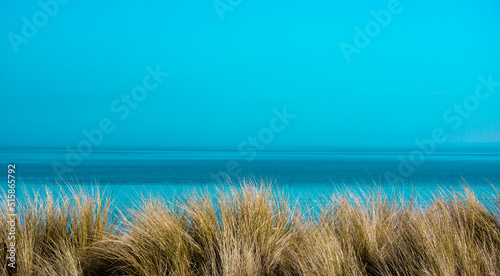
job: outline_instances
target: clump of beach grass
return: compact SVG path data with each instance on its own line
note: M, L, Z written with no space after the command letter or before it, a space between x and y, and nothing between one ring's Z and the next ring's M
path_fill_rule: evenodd
M285 194L277 192L267 183L242 182L238 186L220 190L214 194L209 192L188 194L168 201L159 195L144 195L135 205L116 216L109 198L99 193L74 192L56 198L50 193L29 199L22 209L18 224L18 269L7 273L5 253L3 249L0 275L236 275L500 275L500 203L498 199L493 203L481 200L468 188L452 192L441 192L425 203L419 203L412 199L405 199L376 190L359 194L334 194L325 203L306 208L290 201ZM3 211L0 217L4 229L0 238L1 243L6 243L6 215Z
M36 193L30 195L26 193L23 199L17 199L17 212L15 241L16 245L16 269L7 269L6 251L2 251L1 270L2 275L89 275L94 273L95 269L99 267L99 260L94 259L91 250L94 244L112 233L116 229L110 211L111 201L109 197L104 197L100 190L89 191L71 189L63 194L55 194L48 190L44 194ZM1 242L6 247L7 243L12 241L7 241L7 212L3 209L1 214L2 228ZM5 197L1 197L4 205Z
M287 203L264 186L256 187L243 183L242 188L234 188L227 192L219 192L216 201L209 195L195 194L175 204L156 197L143 198L140 205L135 207L123 233L116 236L115 241L108 241L112 248L111 255L117 262L122 262L121 273L138 275L294 275L298 270L298 262L294 242L298 235L291 211Z

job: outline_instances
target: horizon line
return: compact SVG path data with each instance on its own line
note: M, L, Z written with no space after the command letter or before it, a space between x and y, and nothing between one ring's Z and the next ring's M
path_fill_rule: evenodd
M415 151L423 151L418 148L375 148L329 148L287 147L285 148L272 148L261 150L255 150L259 153L287 152L306 153L405 153ZM219 148L215 147L209 148L191 148L187 147L167 148L138 148L111 147L107 148L94 149L95 152L254 152L250 150L239 150L232 148ZM477 147L473 148L446 148L435 150L429 154L438 153L489 153L493 154L500 153L500 148L494 148ZM0 151L6 152L7 151L48 151L61 152L68 151L65 149L53 147L47 148L32 147L34 148L0 148Z

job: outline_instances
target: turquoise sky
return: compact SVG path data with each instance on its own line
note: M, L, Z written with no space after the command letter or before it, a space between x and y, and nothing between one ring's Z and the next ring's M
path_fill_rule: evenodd
M0 3L0 129L0 148L57 148L76 147L81 141L88 140L97 148L221 148L236 149L254 136L264 148L391 149L417 147L415 141L428 139L436 128L442 129L447 138L439 148L499 149L500 142L500 2L494 0L478 1L266 1L262 0L180 1L20 1L7 0ZM286 122L278 117L285 107L290 116Z

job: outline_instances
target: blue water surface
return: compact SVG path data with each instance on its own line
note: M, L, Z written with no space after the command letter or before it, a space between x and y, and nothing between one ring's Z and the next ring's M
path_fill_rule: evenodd
M31 194L35 191L42 192L46 189L57 191L66 189L68 185L87 188L96 186L109 192L118 206L140 201L140 195L151 194L169 199L180 196L188 196L194 192L207 192L215 194L217 190L238 186L241 180L256 180L271 184L273 189L283 192L292 200L308 204L325 200L333 194L349 192L360 193L381 190L392 195L408 198L416 195L426 200L432 195L442 191L463 190L464 185L469 187L482 198L493 198L500 184L500 154L489 153L435 153L410 162L408 153L400 152L261 152L256 154L226 151L97 151L83 157L80 164L76 166L66 161L67 151L35 151L3 150L0 155L0 161L7 169L7 164L15 163L18 188ZM72 171L60 170L64 166ZM390 175L398 177L386 177Z

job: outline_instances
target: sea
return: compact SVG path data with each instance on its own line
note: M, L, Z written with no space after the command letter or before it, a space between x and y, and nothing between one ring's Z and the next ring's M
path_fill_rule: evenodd
M48 190L59 191L74 187L86 189L102 189L111 196L115 204L128 206L139 203L144 195L155 195L169 200L179 197L188 197L196 193L208 192L214 195L226 189L239 188L243 182L252 185L264 185L297 202L304 203L319 202L343 193L351 193L365 195L374 191L382 191L388 195L404 198L420 198L424 201L429 201L436 195L469 188L483 200L494 200L500 187L500 153L450 153L414 154L407 152L377 152L279 151L257 152L213 151L95 151L87 155L69 155L67 151L43 150L1 150L0 159L7 180L8 164L15 164L16 188L18 193L28 196L38 193L43 194ZM0 189L5 191L7 184L6 180Z

